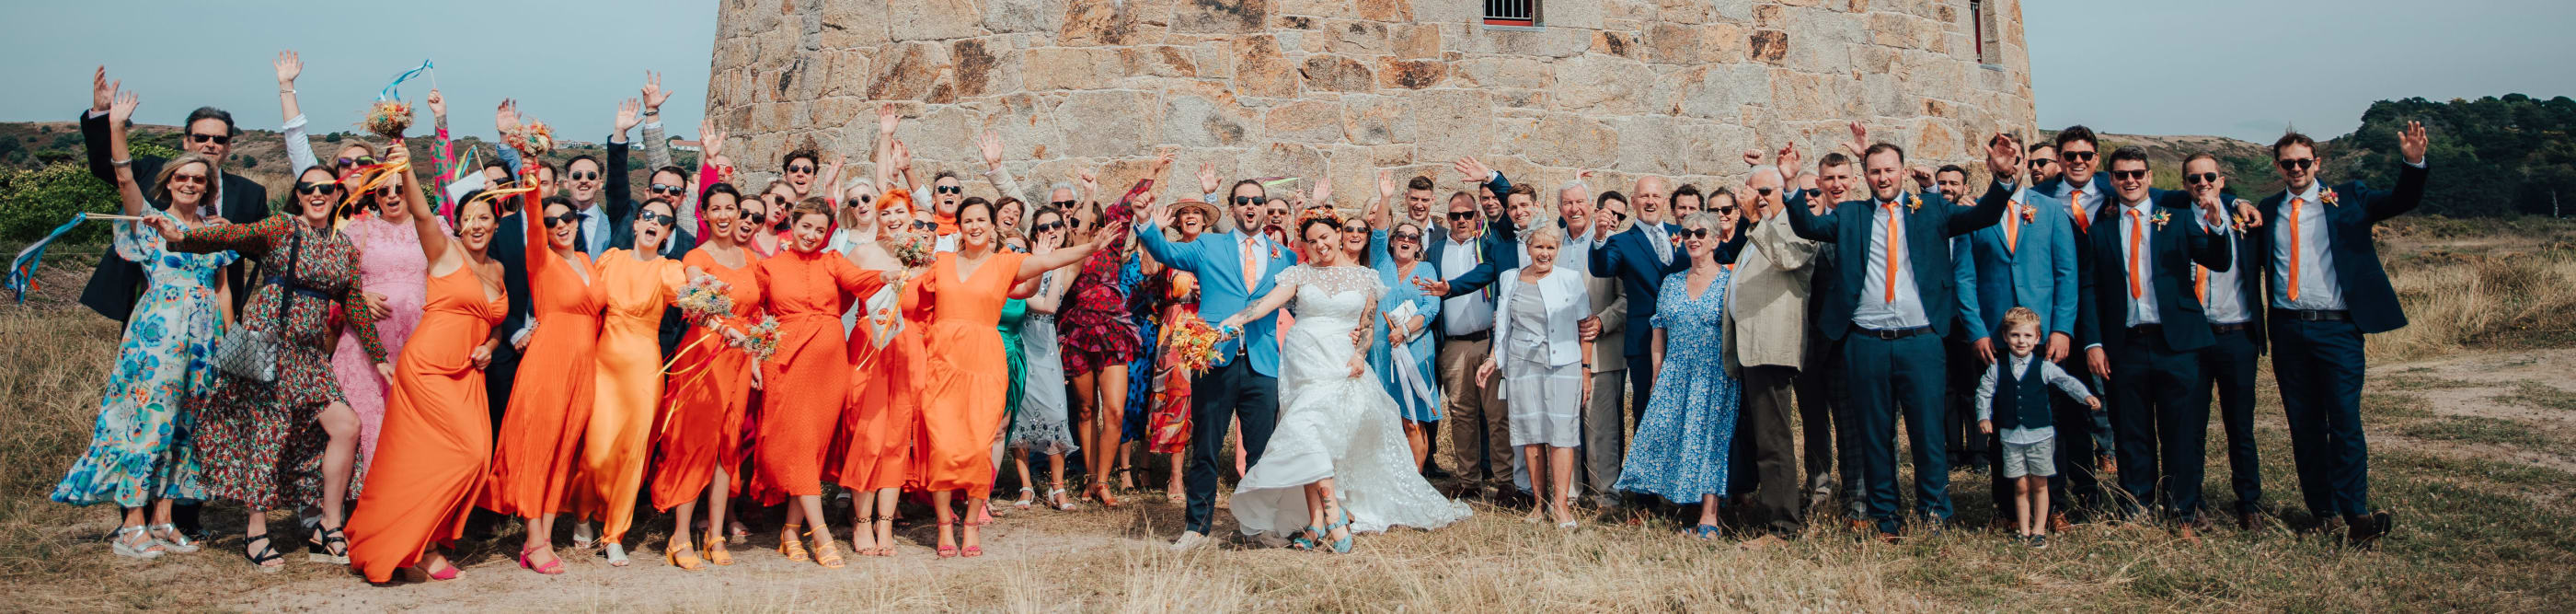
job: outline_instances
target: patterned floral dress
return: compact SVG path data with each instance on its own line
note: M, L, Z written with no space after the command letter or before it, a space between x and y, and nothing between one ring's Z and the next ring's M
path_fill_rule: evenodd
M333 338L327 321L333 304L351 312L364 306L357 255L346 235L318 232L295 215L275 215L254 224L213 226L191 230L169 249L203 254L230 250L260 261L262 271L276 275L256 288L238 315L242 330L270 332L279 342L276 379L269 383L218 373L212 393L189 405L199 418L197 437L209 495L241 502L256 511L315 501L322 492L321 460L328 438L317 418L329 404L346 402L327 365ZM349 322L372 361L384 361L386 355L369 321ZM359 493L364 473L361 466L350 480L349 493ZM286 305L284 319L279 318L281 300Z
M1142 341L1159 339L1161 323L1159 308L1164 302L1162 285L1169 276L1162 274L1147 276L1143 271L1143 262L1151 257L1139 251L1130 258L1123 268L1120 283L1129 300L1128 311L1138 330L1139 345L1129 365L1129 391L1121 422L1121 443L1145 440L1157 378L1151 377L1157 364L1159 344Z
M388 222L373 214L355 217L341 230L358 249L364 290L383 295L390 315L374 324L387 356L400 357L405 342L416 328L427 304L428 263L413 224ZM331 357L331 370L347 396L351 408L358 416L361 424L357 464L363 468L372 462L384 419L390 388L376 371L354 329L343 328Z
M1624 461L1615 489L1655 495L1679 504L1697 503L1704 496L1728 493L1729 455L1739 413L1740 383L1724 371L1722 347L1726 292L1731 272L1722 271L1696 299L1690 295L1687 270L1667 276L1658 296L1652 326L1667 333L1665 363Z
M152 499L204 499L198 456L190 437L194 422L185 402L206 392L213 386L215 370L209 361L223 322L215 296L223 268L238 258L232 251L198 254L167 250L159 233L139 223L114 221L114 248L120 257L143 266L149 280L147 290L126 325L115 368L109 377L89 448L76 462L51 495L53 501L76 505L113 503L121 507L142 507ZM170 213L151 214L177 220Z
M1137 327L1128 310L1128 284L1122 284L1123 272L1133 240L1132 235L1122 237L1084 259L1074 279L1058 321L1065 374L1076 378L1108 367L1125 365L1134 359L1140 340ZM1133 209L1125 198L1116 204L1105 208L1101 228L1120 226L1133 220ZM1152 181L1145 180L1129 192L1131 198Z
M1157 353L1158 361L1150 379L1154 381L1155 389L1144 440L1151 453L1178 453L1188 450L1192 429L1191 422L1190 371L1181 365L1182 353L1168 350L1173 340L1158 335L1158 344L1167 347ZM1194 274L1167 268L1163 274L1165 281L1160 284L1163 327L1158 333L1169 333L1179 318L1196 317L1199 300L1199 286Z

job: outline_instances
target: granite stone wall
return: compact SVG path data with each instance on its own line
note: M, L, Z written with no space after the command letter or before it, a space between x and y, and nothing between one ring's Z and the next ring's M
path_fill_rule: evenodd
M1844 122L1862 119L1877 138L1905 145L1918 163L1958 162L1979 169L1977 143L1998 127L2027 132L2035 119L2018 0L1984 0L1988 50L1981 59L1970 0L1541 0L1539 28L1498 28L1482 24L1480 0L721 0L709 91L708 114L732 133L727 152L757 178L776 171L778 156L800 144L847 156L861 169L874 143L875 104L894 100L907 117L898 137L912 148L922 177L937 170L981 171L972 136L990 127L1005 136L1009 169L1030 186L1070 178L1074 168L1110 164L1103 186L1115 192L1141 173L1159 147L1180 149L1166 198L1195 191L1194 170L1206 160L1225 177L1331 175L1341 204L1354 207L1373 193L1375 168L1399 168L1402 176L1436 171L1445 191L1458 184L1448 162L1473 154L1517 179L1552 188L1583 170L1597 171L1593 186L1623 189L1640 173L1706 186L1742 180L1741 150L1798 139L1809 161L1847 137Z

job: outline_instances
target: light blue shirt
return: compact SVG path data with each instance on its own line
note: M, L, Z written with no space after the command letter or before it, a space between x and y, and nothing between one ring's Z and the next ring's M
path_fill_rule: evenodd
M1929 322L1917 285L1902 232L1911 209L1901 204L1890 208L1886 202L1873 202L1867 265L1853 319L1855 325L1872 330L1896 330L1929 326ZM1890 265L1896 266L1894 302L1885 301ZM1895 216L1894 227L1900 233L1894 237L1889 236L1891 215ZM1900 192L1898 203L1909 202L1912 195Z
M578 221L585 244L580 246L585 253L595 257L604 252L608 245L610 232L607 226L606 213L603 207L593 205L585 208L577 208L574 212L586 216Z
M2330 222L2326 214L2330 205L2321 202L2322 181L2311 181L2305 192L2291 193L2282 202L2280 216L2291 217L2290 199L2303 201L2296 210L2297 251L2291 251L2293 226L2284 220L2274 222L2273 293L2272 303L2275 308L2299 310L2346 310L2331 248ZM2289 271L2295 258L2300 270L2298 301L2288 299Z
M2252 319L2240 293L2240 275L2242 267L2232 267L2228 271L2220 272L2198 267L2198 271L2205 271L2204 310L2210 322L2214 324L2240 324ZM2217 239L2227 241L2233 254L2242 247L2230 224L2211 225L2205 216L2193 216L2201 221L2204 229L2212 233Z
M2124 204L2108 212L2118 216L2117 239L2123 259L2122 267L2134 275L2135 279L2123 279L2122 284L2135 283L2141 291L2127 299L2127 327L2161 323L2154 283L2155 272L2152 254L2153 237L2159 230L2152 219L2159 211L2146 200L2136 203ZM2123 287L2122 294L2130 294ZM2129 239L2134 234L2136 241Z

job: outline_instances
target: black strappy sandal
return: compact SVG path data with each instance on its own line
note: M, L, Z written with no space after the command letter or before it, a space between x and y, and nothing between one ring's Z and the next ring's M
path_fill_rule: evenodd
M269 535L248 536L243 555L256 569L266 573L273 573L283 568L283 557L274 548ZM249 544L260 544L256 549L249 548ZM271 561L279 564L271 565Z
M348 542L341 528L316 527L318 532L311 535L320 538L320 542L308 538L308 561L341 565L349 565L348 550Z

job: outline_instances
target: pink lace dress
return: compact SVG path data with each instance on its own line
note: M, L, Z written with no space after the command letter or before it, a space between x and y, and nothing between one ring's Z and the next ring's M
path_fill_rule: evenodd
M363 290L384 296L391 315L375 324L388 357L401 357L401 349L420 321L426 304L427 261L411 223L390 223L370 213L354 217L342 230L358 249ZM374 368L352 329L342 326L331 362L331 371L340 384L349 404L362 421L357 464L362 469L371 461L383 422L389 388Z

